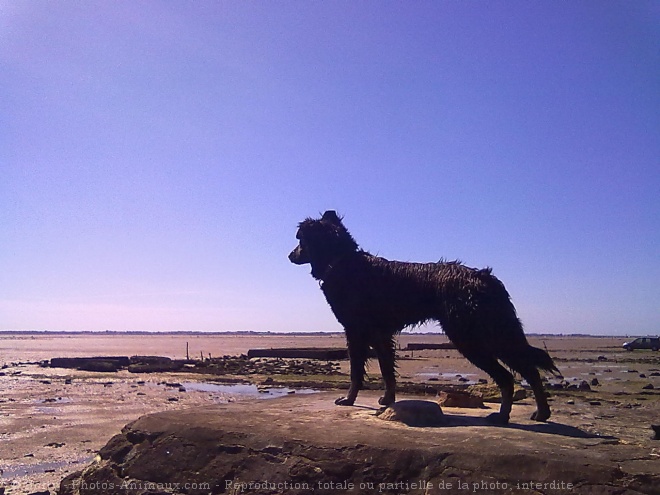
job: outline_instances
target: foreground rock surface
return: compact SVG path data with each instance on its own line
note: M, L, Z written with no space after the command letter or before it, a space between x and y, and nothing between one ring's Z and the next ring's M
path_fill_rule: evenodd
M652 455L653 439L646 445L630 445L613 437L597 436L570 425L557 423L538 424L526 419L532 410L529 406L514 406L511 426L505 427L489 426L483 417L491 411L446 408L444 412L444 427L411 427L394 421L383 421L376 416L376 394L362 393L356 407L338 407L333 404L334 393L287 397L274 401L256 401L165 412L144 416L129 424L100 451L97 460L83 471L68 476L61 483L60 494L136 494L278 493L295 494L379 493L446 494L487 493L538 493L659 494L658 459Z

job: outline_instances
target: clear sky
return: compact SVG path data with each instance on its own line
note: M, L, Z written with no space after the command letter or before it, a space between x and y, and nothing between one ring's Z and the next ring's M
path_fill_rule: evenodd
M508 288L528 333L659 334L660 330L660 4L656 1L488 2L424 1L78 1L56 2L0 0L0 330L174 330L341 331L308 269L288 263L298 221L336 208L362 248L390 259L429 261L458 258L472 267L490 266Z

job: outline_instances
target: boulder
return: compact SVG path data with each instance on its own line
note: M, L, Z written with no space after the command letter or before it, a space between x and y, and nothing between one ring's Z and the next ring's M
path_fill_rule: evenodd
M501 393L499 388L495 383L484 384L486 385L481 384L469 386L467 390L471 395L480 396L484 402L493 403L501 403ZM524 400L527 396L527 391L523 388L516 384L514 390L514 395L513 400L516 401Z
M405 424L409 426L421 427L438 426L442 425L446 423L445 418L439 405L435 402L420 400L403 400L395 403L378 413L378 417L382 420L389 421L397 421Z
M481 396L459 391L439 391L437 402L442 407L473 408L483 408L485 407Z

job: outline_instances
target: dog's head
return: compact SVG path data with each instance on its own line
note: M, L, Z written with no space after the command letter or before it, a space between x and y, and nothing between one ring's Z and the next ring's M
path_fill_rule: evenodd
M358 246L335 211L330 210L325 212L320 219L313 219L309 218L300 223L296 237L299 241L299 245L289 254L289 259L292 263L300 265L309 263L312 267L312 276L317 279L322 279L329 266L335 261L348 254L357 251Z

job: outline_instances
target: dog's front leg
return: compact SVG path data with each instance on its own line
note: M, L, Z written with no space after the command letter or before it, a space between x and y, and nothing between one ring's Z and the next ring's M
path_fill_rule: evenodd
M388 406L395 403L396 374L395 370L396 354L394 343L392 339L386 335L376 340L374 347L376 351L382 376L386 387L385 394L377 402L383 406Z
M345 406L352 406L356 399L359 391L363 385L365 374L365 367L368 354L368 346L364 338L360 334L354 335L346 331L347 338L348 350L350 362L350 370L351 384L349 388L347 396L339 398L335 401L335 404Z

